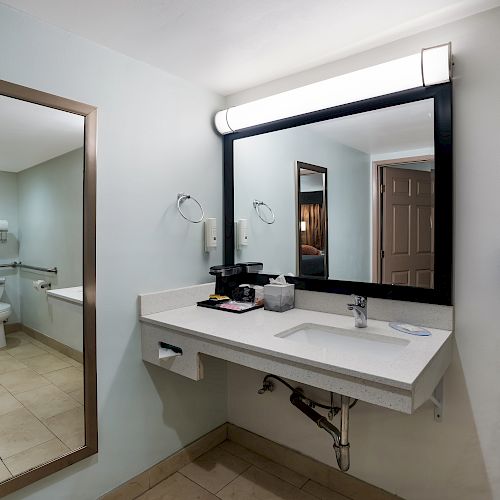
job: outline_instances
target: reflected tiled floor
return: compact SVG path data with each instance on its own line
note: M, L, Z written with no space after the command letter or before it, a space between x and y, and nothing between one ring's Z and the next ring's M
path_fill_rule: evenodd
M230 441L225 442L206 453L145 493L138 498L142 500L317 500L349 500L344 496L317 483L285 467L267 459Z
M84 444L83 401L83 367L80 363L33 339L23 332L7 334L7 347L0 349L0 482L79 447Z

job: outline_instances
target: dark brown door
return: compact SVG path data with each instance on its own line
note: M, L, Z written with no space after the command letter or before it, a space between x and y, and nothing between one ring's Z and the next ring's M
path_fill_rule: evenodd
M383 167L382 221L382 283L432 288L434 284L434 237L433 233L434 221L434 187L433 176L431 172L390 167Z

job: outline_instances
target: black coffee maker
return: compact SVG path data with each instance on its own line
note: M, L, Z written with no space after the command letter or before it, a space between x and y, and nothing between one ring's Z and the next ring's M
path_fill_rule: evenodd
M245 262L232 265L224 265L212 266L210 269L209 274L216 277L216 281L215 294L220 295L227 296L232 299L238 287L248 281L248 274L257 273L263 270L263 264L259 262Z

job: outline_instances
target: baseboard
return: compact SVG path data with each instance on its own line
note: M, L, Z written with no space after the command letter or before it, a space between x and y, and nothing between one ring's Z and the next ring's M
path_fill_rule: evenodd
M83 364L83 353L56 340L24 324L20 324L20 328L16 331L20 330L36 340L67 356L78 362Z
M4 329L6 334L13 333L14 333L21 330L21 328L22 328L20 323L8 323L4 324Z
M219 427L211 431L184 448L151 467L118 487L102 496L100 500L133 500L189 463L195 460L206 452L224 442L227 438L227 424L224 424Z
M401 498L388 492L345 473L287 447L232 424L228 423L228 439L246 448L311 479L353 500L401 500Z

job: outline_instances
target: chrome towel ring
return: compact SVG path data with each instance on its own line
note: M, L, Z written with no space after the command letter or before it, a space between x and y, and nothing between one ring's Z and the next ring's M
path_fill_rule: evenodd
M269 205L262 201L257 200L253 200L253 206L258 216L261 220L267 224L272 224L274 223L276 219L275 215L273 211ZM266 207L269 212L271 216L271 219L266 218L262 216L260 209L262 206Z
M203 221L205 216L203 208L199 201L190 195L185 193L178 193L177 198L177 208L181 216L186 220L192 223L199 223ZM201 214L200 218L196 220L191 219L184 214L181 208L181 204L189 199L193 200L198 206L200 210Z

